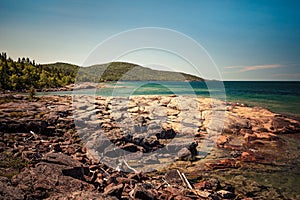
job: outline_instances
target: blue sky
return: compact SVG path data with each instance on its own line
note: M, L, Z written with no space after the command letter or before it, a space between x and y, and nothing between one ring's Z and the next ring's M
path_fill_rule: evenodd
M10 56L15 59L19 57L29 57L40 63L48 63L60 61L72 63L80 65L94 48L98 44L107 38L120 32L135 28L148 27L159 27L172 29L183 33L194 39L205 48L217 65L224 80L300 80L300 1L248 1L244 0L238 1L200 1L167 0L161 1L132 0L124 1L104 0L100 1L70 0L47 0L41 1L29 0L23 1L11 0L1 2L0 11L0 51L5 51Z

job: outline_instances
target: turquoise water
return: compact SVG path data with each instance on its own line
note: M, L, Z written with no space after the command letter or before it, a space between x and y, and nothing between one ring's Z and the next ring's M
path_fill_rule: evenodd
M227 81L229 82L224 82L226 90L227 101L240 102L245 103L252 106L259 106L267 108L275 112L293 114L300 115L300 82L282 82L264 81L257 82L251 81L241 82L237 82Z
M78 91L78 93L87 94L92 94L108 96L149 95L168 95L172 94L181 95L195 95L205 97L211 96L225 100L232 102L237 102L246 104L250 106L258 106L263 107L275 112L300 115L300 82L286 82L264 81L226 81L222 84L221 82L197 82L129 82L107 83L104 88L100 88L96 90L86 90ZM71 92L55 92L50 94L71 94L74 92L70 91ZM224 89L222 87L224 83Z

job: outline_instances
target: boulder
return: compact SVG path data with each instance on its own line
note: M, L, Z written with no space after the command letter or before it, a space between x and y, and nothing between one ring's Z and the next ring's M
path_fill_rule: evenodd
M177 155L180 161L181 160L190 160L190 161L194 160L196 155L197 155L197 149L196 149L198 145L198 143L196 142L192 142L192 144L191 144L187 147L183 147L177 154Z
M185 160L183 161L191 160L192 158L192 154L190 150L186 147L182 148L177 154L177 155L180 161L181 160Z
M217 141L217 145L219 146L223 146L224 144L228 142L228 136L222 135L220 135Z
M166 129L164 130L163 130L160 132L156 134L157 139L173 139L176 135L175 131L172 129Z
M197 142L193 142L188 146L188 150L191 152L192 158L192 159L196 158L194 157L197 156L197 149L198 143Z

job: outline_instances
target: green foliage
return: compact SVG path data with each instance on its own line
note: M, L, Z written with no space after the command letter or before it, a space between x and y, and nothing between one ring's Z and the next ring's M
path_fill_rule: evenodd
M33 86L31 86L29 90L29 99L30 101L34 100L36 94L35 90Z
M18 61L14 61L10 58L7 58L6 53L0 53L0 90L10 90L17 91L28 90L31 88L39 89L60 87L75 83L75 81L82 82L90 82L123 81L146 81L144 80L153 81L203 81L203 79L192 75L182 73L154 70L129 63L119 62L114 62L109 64L95 65L88 67L80 67L75 65L64 63L56 63L52 64L38 65L33 61L28 58L19 58Z
M18 61L13 61L11 58L7 58L6 53L2 53L0 56L0 89L5 90L10 90L17 91L28 90L32 88L40 89L54 87L61 87L69 84L74 83L76 75L78 70L78 66L62 63L58 63L46 65L38 65L33 61L28 58L19 58Z
M139 66L134 64L121 62L113 62L113 63L101 65L95 65L90 67L82 68L80 69L76 80L80 82L84 82L88 81L93 82L119 81L203 81L203 79L196 76L191 75L183 73L166 71L153 70L149 68Z

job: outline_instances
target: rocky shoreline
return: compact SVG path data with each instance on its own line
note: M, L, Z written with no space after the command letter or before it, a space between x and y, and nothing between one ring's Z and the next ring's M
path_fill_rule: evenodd
M0 185L0 199L291 199L276 188L255 183L248 180L243 180L244 185L236 185L232 182L219 178L214 174L230 170L244 170L250 164L279 167L284 163L293 161L283 153L287 142L281 136L285 134L296 136L300 134L300 122L295 118L276 114L262 108L252 108L236 104L231 104L204 98L182 98L175 96L136 96L128 98L110 98L81 96L72 101L72 96L42 96L33 101L22 95L3 95L1 96L0 115L0 149L1 153L0 164ZM116 163L121 153L110 147L114 145L133 156L131 162ZM159 155L158 149L168 149ZM171 163L167 158L175 158ZM192 146L191 140L197 144ZM295 194L295 199L300 196ZM109 139L103 140L103 136Z

